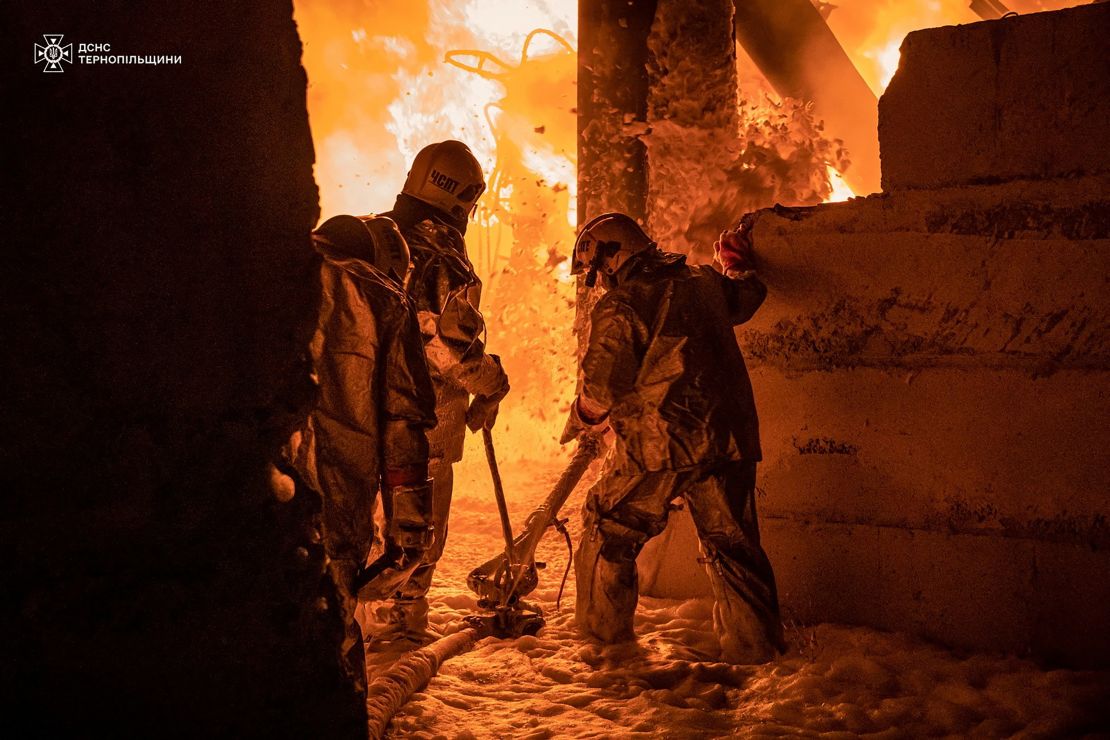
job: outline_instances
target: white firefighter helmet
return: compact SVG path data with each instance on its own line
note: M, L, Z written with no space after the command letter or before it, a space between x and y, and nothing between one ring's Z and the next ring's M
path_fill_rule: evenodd
M403 193L435 207L457 219L465 221L476 206L477 201L485 189L484 175L480 164L465 143L454 140L449 140L425 146L415 157L402 189Z
M611 278L633 256L646 250L655 248L656 244L644 231L640 225L628 215L616 212L610 212L597 216L586 223L579 234L574 246L571 274L587 273L586 285L593 288L598 272Z
M382 272L403 283L409 270L410 256L409 248L396 223L388 217L373 215L359 216L341 215L330 218L318 227L315 232L346 252L369 262Z

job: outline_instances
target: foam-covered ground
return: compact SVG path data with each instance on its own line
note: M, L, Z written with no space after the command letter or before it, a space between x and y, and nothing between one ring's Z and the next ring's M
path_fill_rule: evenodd
M569 577L561 612L555 611L555 600L567 555L562 537L549 532L537 557L549 564L532 599L544 607L548 624L537 637L481 641L474 650L445 662L438 676L394 718L389 738L583 738L644 737L695 738L769 736L878 737L966 736L983 737L1110 737L1110 673L1039 669L1034 663L1016 658L951 652L904 635L833 624L788 628L789 652L767 666L732 666L716 662L709 600L675 601L642 597L636 620L638 643L605 647L579 638L573 627L574 575ZM471 456L459 467L447 550L432 588L433 622L445 626L472 612L476 603L464 583L469 570L497 552L501 535L488 474ZM502 472L516 526L546 494L559 472L557 464L506 466ZM565 508L577 540L580 507L586 485L581 485Z

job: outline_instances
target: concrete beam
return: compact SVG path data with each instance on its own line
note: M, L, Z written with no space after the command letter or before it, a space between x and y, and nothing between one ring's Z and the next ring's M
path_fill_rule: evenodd
M1106 52L1106 40L1110 35L1110 5L1105 3L959 26L913 31L902 44L902 63L878 105L884 190L943 187L952 185L1075 176L1110 172L1110 56Z

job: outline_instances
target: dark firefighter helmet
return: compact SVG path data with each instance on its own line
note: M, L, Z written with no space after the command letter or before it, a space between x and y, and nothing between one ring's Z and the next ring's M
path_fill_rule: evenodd
M599 273L609 277L613 277L630 258L646 250L657 248L656 244L636 221L626 214L615 212L609 212L593 218L583 226L575 243L572 258L571 274L586 273L586 286L593 287Z
M403 284L407 276L410 262L410 250L396 223L388 217L373 215L359 216L341 215L332 217L318 227L315 233L336 245L348 253L369 262L382 272L394 278L398 283Z

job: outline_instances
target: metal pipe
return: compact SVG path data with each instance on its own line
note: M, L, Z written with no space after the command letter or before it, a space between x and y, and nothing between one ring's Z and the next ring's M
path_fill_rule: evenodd
M511 567L513 540L514 539L502 482L497 464L491 429L482 429L483 439L487 461L489 465L506 548L505 553Z

